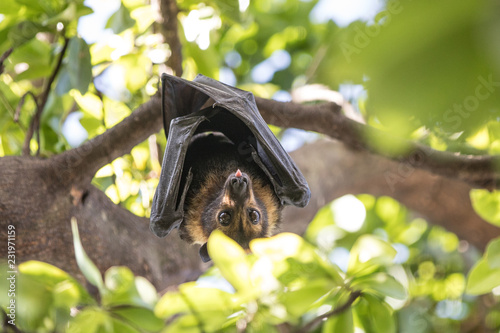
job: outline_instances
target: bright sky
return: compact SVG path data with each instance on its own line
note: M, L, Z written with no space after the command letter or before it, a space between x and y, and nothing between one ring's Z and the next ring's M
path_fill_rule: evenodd
M331 19L339 26L344 27L357 20L370 21L378 12L384 8L385 1L381 0L351 0L347 1L337 0L320 0L311 13L311 20L314 22L321 23Z

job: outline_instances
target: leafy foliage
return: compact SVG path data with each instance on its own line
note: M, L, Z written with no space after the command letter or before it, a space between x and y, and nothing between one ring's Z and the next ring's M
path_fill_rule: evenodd
M251 254L247 254L238 244L220 232L214 231L208 241L208 251L215 265L196 281L182 284L159 297L154 287L145 278L137 277L126 267L110 267L102 277L81 246L76 221L72 221L76 260L87 281L96 287L98 295L95 299L74 279L56 267L42 262L30 261L19 265L19 272L16 276L17 302L16 325L24 331L48 332L52 330L74 332L232 332L244 330L249 332L276 331L281 326L300 331L329 331L353 332L356 328L369 332L433 332L439 328L445 332L455 332L462 319L475 316L475 298L463 294L476 295L490 292L499 285L500 241L496 240L489 245L484 257L471 269L465 290L464 262L457 248L456 236L418 219L408 222L408 211L390 198L361 195L360 199L366 211L366 218L358 231L348 232L335 222L341 212L328 205L320 211L309 227L305 238L285 232L270 238L253 240L250 244ZM3 275L0 285L0 304L7 314L9 281ZM491 328L499 326L493 318L498 311L498 304L491 308L488 321Z
M253 241L251 256L221 234L213 234L208 247L216 266L197 281L182 285L159 298L152 284L123 267L112 267L102 277L81 246L74 226L76 259L83 275L100 293L94 298L74 279L54 266L32 261L18 265L18 324L25 331L113 331L126 332L246 330L273 332L280 325L303 329L323 316L342 309L318 323L317 331L353 332L357 327L369 332L456 332L461 322L487 311L486 322L492 330L500 327L499 283L499 240L492 241L482 257L446 230L430 225L388 197L357 196L366 215L358 229L342 227L341 218L331 204L320 210L303 238L286 233L270 239ZM499 94L500 68L498 3L492 0L462 2L392 0L371 20L357 20L345 26L315 18L314 11L322 1L280 0L251 0L245 8L239 7L246 1L210 0L205 1L179 0L180 38L182 42L184 77L191 79L198 73L228 81L267 99L310 84L320 83L335 91L357 86L362 93L345 96L370 125L423 143L435 149L472 154L500 154ZM41 116L39 143L35 136L28 144L32 153L39 148L42 156L56 155L100 134L116 124L156 93L159 74L165 70L164 63L172 55L171 48L158 33L154 7L141 0L123 0L106 22L110 38L88 39L77 28L92 9L81 0L4 0L0 8L0 55L13 48L0 75L0 156L21 154L26 133L45 92L49 93ZM147 216L160 170L161 151L167 142L161 132L99 170L92 181L114 201L140 216ZM488 222L499 225L499 193L473 189L470 194L475 211ZM63 130L75 112L86 135L75 143ZM7 281L2 275L0 301L5 312L7 303ZM377 138L367 138L379 149L401 148ZM489 294L488 309L484 310L476 295ZM50 76L56 78L51 87L47 87Z
M377 332L395 332L395 324L392 314L393 310L382 300L388 295L400 299L406 298L405 289L392 277L384 272L389 263L386 259L394 256L394 250L384 242L373 236L363 236L354 246L361 251L369 251L371 245L375 244L379 247L370 260L361 264L355 259L351 267L356 272L344 273L321 254L316 247L294 234L284 233L269 239L259 239L252 242L251 247L253 254L248 256L239 245L221 232L214 232L210 237L208 247L215 267L197 281L180 285L177 291L168 291L157 301L155 288L142 278L135 277L127 267L112 267L105 273L104 280L86 255L79 238L76 221L72 221L76 259L81 271L90 283L98 288L100 302L93 300L81 285L68 275L52 265L34 261L20 264L17 285L19 291L17 321L19 329L30 331L49 331L56 327L69 332L136 332L140 331L157 332L161 330L179 332L207 332L234 331L245 328L251 331L273 330L276 325L287 323L298 328L312 322L330 309L335 309L346 305L352 308L335 322L329 324L346 331L352 331L355 323L369 327L375 326ZM2 305L6 310L9 303L7 279L2 279ZM373 314L366 323L353 321L354 316L365 319L367 314ZM353 292L357 296L348 301Z

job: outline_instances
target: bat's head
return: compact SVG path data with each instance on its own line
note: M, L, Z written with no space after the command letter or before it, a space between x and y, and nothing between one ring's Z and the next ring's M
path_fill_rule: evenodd
M183 232L181 229L181 237L191 242L203 244L199 254L205 262L210 259L206 250L206 243L212 230L219 229L247 250L250 240L261 237L267 237L273 234L281 219L281 205L271 186L260 177L238 169L227 176L222 186L213 178L208 180L205 186L201 188L197 196L199 200L200 209L190 210L185 218L185 227Z
M273 200L266 194L266 189L254 183L249 175L238 170L226 179L220 199L212 209L210 215L217 223L217 228L236 241L245 248L248 248L249 240L259 237L265 237L269 235L274 223L277 218Z

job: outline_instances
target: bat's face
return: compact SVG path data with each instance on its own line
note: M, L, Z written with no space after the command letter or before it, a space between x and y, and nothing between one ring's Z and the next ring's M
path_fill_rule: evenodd
M245 248L248 248L249 241L255 238L269 236L271 227L269 219L274 217L269 215L273 207L265 203L266 191L258 186L255 186L249 176L238 169L235 173L230 175L226 180L220 197L216 204L207 211L207 217L212 221L207 221L206 226L210 232L215 228L221 230Z
M250 240L260 237L266 237L272 235L281 218L281 206L271 187L260 179L239 170L232 173L224 180L209 179L196 197L200 199L191 204L200 205L204 209L190 209L185 217L185 230L180 232L184 239L197 243L204 244L213 230L218 229L222 231L228 236L233 239L243 247L248 248Z

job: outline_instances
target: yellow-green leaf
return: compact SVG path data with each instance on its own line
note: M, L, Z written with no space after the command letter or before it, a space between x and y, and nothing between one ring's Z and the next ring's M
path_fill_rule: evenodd
M474 189L470 191L470 196L473 208L479 216L488 222L492 224L500 227L500 191L490 191L482 189Z

